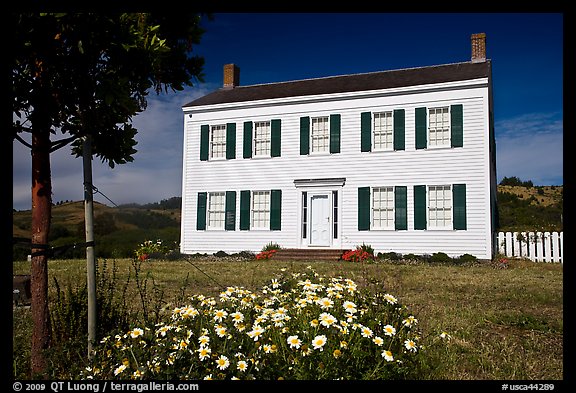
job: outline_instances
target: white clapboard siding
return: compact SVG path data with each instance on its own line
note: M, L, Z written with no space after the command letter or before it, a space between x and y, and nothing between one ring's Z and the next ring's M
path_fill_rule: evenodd
M325 101L309 98L307 102L291 103L281 100L267 100L266 104L229 105L220 109L185 108L182 195L181 252L188 254L195 253L258 251L269 242L275 242L284 248L301 248L300 227L300 191L295 187L294 180L311 179L345 178L345 183L340 190L339 223L340 235L331 248L351 249L363 243L371 245L376 252L389 252L423 254L444 252L452 256L471 254L480 259L491 259L493 252L493 235L490 222L490 157L488 147L488 89L485 83L460 89L444 89L440 86L409 94L391 94L385 91L380 95L352 98L334 96ZM414 185L466 184L467 230L414 230ZM407 186L407 230L358 231L358 187ZM453 104L463 104L464 147L415 150L415 107L449 106ZM361 152L360 118L363 111L405 109L405 151ZM253 230L239 230L240 191L282 189L281 231ZM332 114L341 114L341 136L340 153L304 156L300 155L300 116L328 116ZM236 231L196 231L197 193L202 192L220 192L236 191ZM243 122L281 119L281 157L243 159ZM201 124L220 124L236 122L236 159L204 162L199 160L200 130Z
M525 258L539 262L548 262L563 263L563 232L499 232L496 237L499 253L508 257L519 258Z

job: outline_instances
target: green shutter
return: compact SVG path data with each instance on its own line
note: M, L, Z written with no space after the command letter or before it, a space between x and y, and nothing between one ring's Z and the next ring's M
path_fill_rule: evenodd
M453 229L458 230L467 230L466 209L466 184L453 184Z
M450 110L451 114L451 147L463 147L463 105L459 104L460 105L452 105Z
M371 112L362 112L361 115L361 152L367 152L371 151L371 141L372 125Z
M227 123L226 128L226 159L236 159L236 123Z
M243 158L251 158L252 156L252 149L253 127L253 122L249 121L245 122L244 121L243 138Z
M270 213L270 230L281 230L281 210L282 190L271 190Z
M239 226L240 230L250 230L250 198L251 194L249 190L244 190L240 192L240 222Z
M226 191L225 212L225 230L229 230L234 231L235 229L236 215L236 191Z
M271 157L281 157L281 119L272 119L271 122Z
M415 131L416 145L416 149L423 149L427 147L427 110L425 107L415 108Z
M330 115L330 153L340 153L340 146L341 122L341 118L340 114Z
M403 108L399 110L394 110L393 121L394 133L393 140L394 146L394 150L405 150L405 112Z
M414 187L414 229L418 230L422 230L426 229L426 185L418 185Z
M370 213L371 209L370 202L370 187L358 187L358 231L370 230Z
M300 155L308 155L309 153L310 126L310 117L301 117L300 120Z
M209 156L209 125L201 125L200 146L200 160L203 161L207 161Z
M407 230L407 186L396 186L395 189L395 230Z
M207 193L205 192L200 192L198 193L197 214L197 227L196 225L197 230L205 230L206 228L206 213Z

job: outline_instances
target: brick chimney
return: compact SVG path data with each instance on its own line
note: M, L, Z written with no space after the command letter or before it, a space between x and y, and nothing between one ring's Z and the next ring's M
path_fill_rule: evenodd
M471 39L471 47L472 51L471 60L473 63L478 62L482 62L486 61L486 33L478 33L476 34L472 34Z
M240 76L240 69L234 64L228 64L224 65L223 88L233 88L239 86Z

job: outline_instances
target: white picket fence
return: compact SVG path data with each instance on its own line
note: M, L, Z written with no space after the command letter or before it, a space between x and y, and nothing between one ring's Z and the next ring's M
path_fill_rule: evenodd
M563 232L499 232L496 239L499 253L508 257L528 258L533 261L542 262L550 262L563 263Z

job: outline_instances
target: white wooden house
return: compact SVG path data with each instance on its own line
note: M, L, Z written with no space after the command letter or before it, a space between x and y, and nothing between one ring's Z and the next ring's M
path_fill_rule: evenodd
M486 58L485 34L472 34L472 60L458 63L247 86L239 85L239 68L233 64L224 65L224 87L183 106L184 124L181 239L183 254L250 251L257 252L270 241L284 248L320 248L351 249L364 243L380 252L413 253L418 255L444 252L451 256L470 254L480 259L491 259L494 252L493 236L497 218L495 144L493 127L491 61Z

